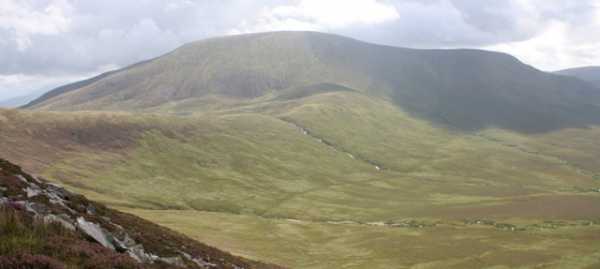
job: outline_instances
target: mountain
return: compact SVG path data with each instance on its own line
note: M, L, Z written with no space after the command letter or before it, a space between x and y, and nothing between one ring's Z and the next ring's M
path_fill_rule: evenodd
M596 66L591 66L589 67L584 67L568 69L555 72L557 74L568 76L576 77L585 81L589 82L599 88L600 88L600 67Z
M472 50L419 50L376 45L334 35L311 32L273 32L208 39L187 44L161 57L91 79L59 88L24 107L32 109L65 111L74 110L153 111L168 109L186 113L204 109L205 103L220 104L252 100L265 100L291 89L323 84L335 84L372 97L390 100L404 111L432 122L463 130L477 130L493 126L526 132L540 132L567 127L579 127L600 122L600 91L579 80L542 72L523 64L510 55L492 52Z
M172 268L281 268L276 266L254 262L228 254L219 250L194 241L172 231L130 215L113 210L38 178L23 172L21 168L5 160L0 159L0 268Z
M8 99L0 100L0 107L7 108L14 108L22 106L27 104L30 102L39 98L45 93L49 90L45 89L43 90L38 90L26 95L14 97Z

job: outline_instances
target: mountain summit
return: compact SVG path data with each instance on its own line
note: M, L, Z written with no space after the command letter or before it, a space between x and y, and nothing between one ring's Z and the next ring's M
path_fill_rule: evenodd
M540 132L565 127L582 126L600 122L600 91L580 80L539 71L506 54L475 50L419 50L371 44L340 36L313 32L272 32L207 39L187 44L161 57L59 88L30 103L26 108L48 110L91 110L150 111L186 104L177 110L191 111L206 103L218 103L224 100L253 100L270 101L281 93L318 85L335 85L373 97L390 100L404 110L416 116L443 125L464 130L474 130L494 126L527 132Z

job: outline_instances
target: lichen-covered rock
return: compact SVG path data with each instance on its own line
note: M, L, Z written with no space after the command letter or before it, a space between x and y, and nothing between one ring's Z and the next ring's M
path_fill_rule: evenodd
M40 194L41 193L41 189L38 188L40 187L34 188L36 187L27 187L26 190L27 198L31 198Z
M86 221L83 217L77 217L77 228L79 229L99 243L103 246L110 249L115 250L114 245L109 241L109 237L107 235L99 225L91 222Z

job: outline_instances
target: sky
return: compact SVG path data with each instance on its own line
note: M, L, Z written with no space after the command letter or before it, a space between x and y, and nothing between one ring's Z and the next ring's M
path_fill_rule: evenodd
M134 1L112 0L0 0L0 100L54 87L164 54L187 42L217 36L280 30L309 30L339 34L374 43L415 48L473 48L500 51L512 54L524 62L542 70L550 71L579 66L600 65L600 0L196 0L140 0Z

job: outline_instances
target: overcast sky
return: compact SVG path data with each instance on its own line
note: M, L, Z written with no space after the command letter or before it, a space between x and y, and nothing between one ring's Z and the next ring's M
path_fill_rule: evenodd
M418 48L477 48L507 52L542 70L554 70L577 66L600 65L600 0L349 0L139 0L135 1L113 0L0 0L0 99L25 94L32 91L52 87L163 54L187 42L214 36L277 30L313 30L340 34L375 43Z

